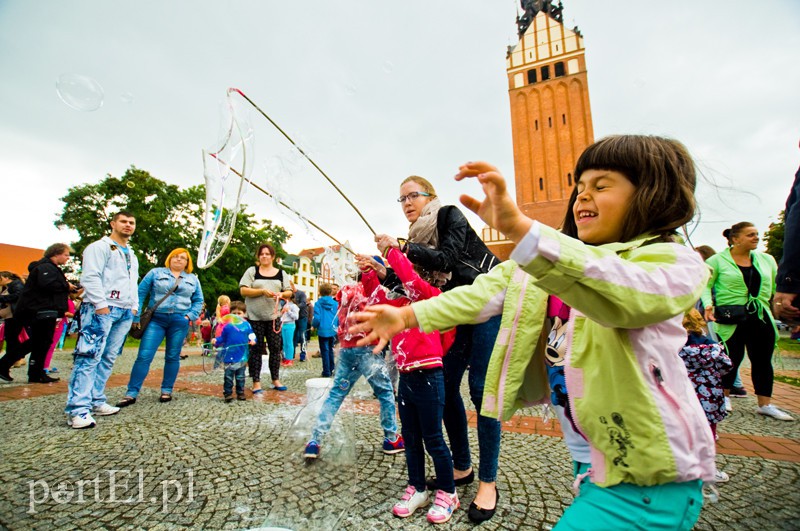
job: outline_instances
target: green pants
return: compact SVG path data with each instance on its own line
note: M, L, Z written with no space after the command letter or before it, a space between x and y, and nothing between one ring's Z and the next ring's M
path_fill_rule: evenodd
M699 517L703 503L702 480L697 480L680 483L673 483L651 486L640 486L628 483L623 483L604 488L591 483L587 477L581 481L579 494L556 525L553 531L590 530L691 530ZM588 464L574 462L575 475L585 473L589 468Z

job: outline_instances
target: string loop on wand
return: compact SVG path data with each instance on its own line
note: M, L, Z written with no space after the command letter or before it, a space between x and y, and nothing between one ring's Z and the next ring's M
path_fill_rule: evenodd
M279 204L291 212L305 221L353 255L357 254L355 252L329 233L324 229L290 206L282 201L278 200ZM256 183L245 177L233 167L230 167L230 170L240 177L245 182L249 184L257 190L269 197L274 198L273 194L263 188ZM224 164L226 163L214 154L209 154L213 157L219 160Z
M376 232L367 221L360 211L352 202L348 197L333 181L303 150L282 128L253 101L239 89L233 87L228 89L228 93L235 92L241 96L249 103L278 130L299 152L305 159L309 161L312 165L334 188L340 195L353 209L361 219L371 232L373 236L376 235Z

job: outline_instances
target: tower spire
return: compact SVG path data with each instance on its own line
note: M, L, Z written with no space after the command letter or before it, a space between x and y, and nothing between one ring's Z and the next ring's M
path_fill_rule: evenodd
M524 13L517 16L518 34L521 38L535 17L540 11L550 16L559 23L563 23L563 5L561 0L559 0L556 6L552 0L519 0Z

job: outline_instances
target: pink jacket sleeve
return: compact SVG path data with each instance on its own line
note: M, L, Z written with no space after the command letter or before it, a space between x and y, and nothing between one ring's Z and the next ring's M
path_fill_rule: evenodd
M415 271L412 264L404 254L395 248L390 248L386 259L406 288L406 292L413 301L429 299L437 296L442 293L439 289L431 285L422 279Z

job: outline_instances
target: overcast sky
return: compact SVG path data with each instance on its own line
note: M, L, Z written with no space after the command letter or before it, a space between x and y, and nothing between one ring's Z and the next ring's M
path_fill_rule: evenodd
M463 161L484 159L498 165L507 177L514 178L505 55L508 44L516 44L516 5L512 0L411 0L404 2L333 1L162 1L0 0L0 191L0 243L39 247L76 238L53 227L68 187L121 175L132 164L167 182L183 186L203 183L201 149L213 147L219 138L220 109L227 87L238 87L275 119L343 189L377 231L404 236L408 226L396 201L400 180L413 173L433 181L444 203L455 203L461 192L478 193L475 183L454 183L452 176ZM698 191L702 214L693 242L723 248L722 230L741 219L754 222L762 233L783 207L800 160L800 52L800 2L793 0L711 0L699 2L564 0L567 26L578 25L584 34L595 139L618 132L669 135L684 142L696 158L704 177ZM339 239L349 239L359 251L373 252L369 230L328 184L296 158L264 119L254 115L255 134L254 179L272 189L286 190L294 206ZM92 112L71 109L57 95L56 80L64 74L88 76L103 88L103 106ZM330 243L323 235L311 235L256 192L244 199L256 216L273 219L296 235L286 247L289 252ZM278 160L286 170L280 176L268 171Z

